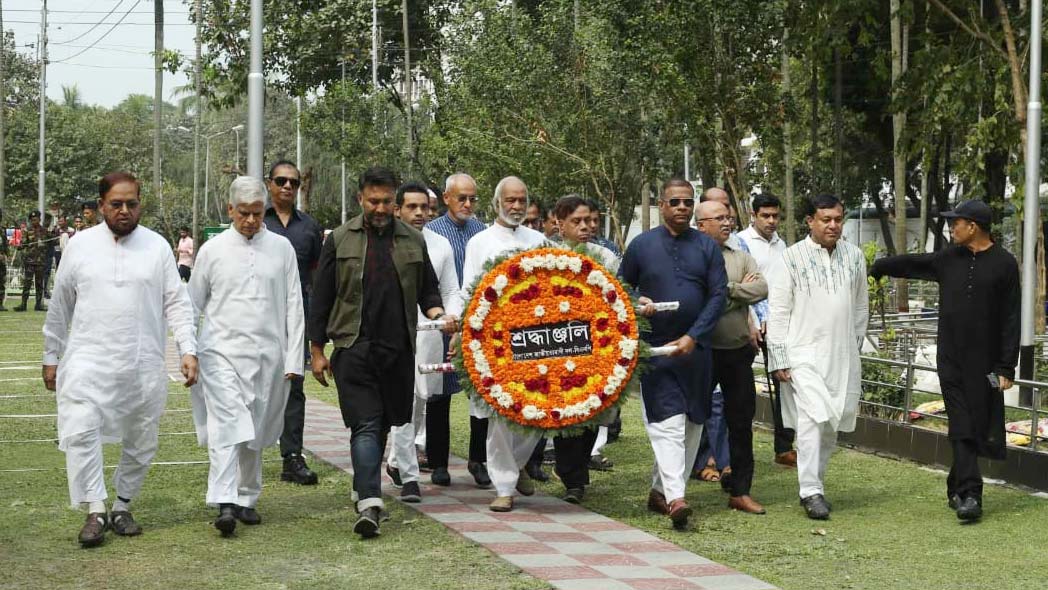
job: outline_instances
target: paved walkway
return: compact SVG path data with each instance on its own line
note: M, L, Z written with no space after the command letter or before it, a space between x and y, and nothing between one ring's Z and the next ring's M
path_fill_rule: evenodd
M711 561L643 531L550 496L539 493L519 501L511 513L495 513L487 510L494 491L476 489L462 459L452 456L449 468L455 483L447 488L422 483L423 503L404 505L434 519L535 577L549 582L553 587L565 590L752 590L775 589L771 585ZM319 459L350 473L349 436L337 407L309 398L307 405L304 447ZM386 478L385 489L387 496L396 497L399 493Z

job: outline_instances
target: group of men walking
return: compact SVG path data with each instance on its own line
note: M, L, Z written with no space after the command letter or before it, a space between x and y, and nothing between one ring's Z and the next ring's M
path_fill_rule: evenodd
M179 349L199 442L209 449L207 503L219 509L213 525L226 537L240 524L260 524L261 451L279 441L284 463L281 478L303 485L317 482L301 455L305 397L302 391L306 362L320 385L335 384L345 425L350 429L357 533L366 538L378 535L385 513L381 492L382 462L388 436L393 442L387 469L406 502L420 501L418 441L423 440L433 485L448 486L450 396L462 390L453 375L418 376L417 364L439 362L460 344L455 335L472 287L489 261L510 251L551 244L544 234L526 226L530 200L526 184L514 175L502 179L493 190L494 223L487 227L474 217L477 183L465 173L449 176L442 195L448 213L431 220L438 196L425 185L400 182L390 170L371 167L358 180L361 213L324 237L320 224L293 206L301 178L293 162L274 163L266 182L241 176L229 191L230 228L200 247L187 285L182 282L167 240L140 225L139 181L127 173L108 174L99 183L99 209L105 220L68 245L45 325L44 382L57 395L60 448L66 453L71 501L89 512L79 538L83 546L98 546L108 529L125 536L142 532L130 511L156 450L159 419L166 401L165 338L170 328ZM799 243L777 251L779 238L761 227L761 264L733 236L734 214L717 198L696 204L692 183L676 177L666 182L658 201L664 224L633 239L622 258L597 243L592 204L572 194L552 207L562 247L582 247L631 287L652 328L641 336L652 346L672 346L671 355L653 358L641 378L641 414L655 456L648 507L683 529L692 513L684 494L716 383L721 388L731 453L730 507L751 514L766 511L750 494L753 477L752 423L756 400L752 363L761 341L766 341L768 368L780 385L783 425L795 430L800 503L810 518L829 518L824 482L838 432L854 429L860 392L859 354L868 318L866 263L860 249L841 240L844 210L839 200L826 194L812 199L806 219L811 234ZM995 452L998 430L984 410L998 407L989 388L971 383L977 372L987 368L1007 386L1015 363L1011 312L1014 259L987 238L980 209L961 206L955 213L953 249L922 257L884 259L872 272L940 280L945 308L939 336L957 339L956 318L994 300L1008 303L980 327L981 347L939 346L956 460L947 495L961 518L976 518L981 499L976 456ZM515 496L535 493L526 465L540 437L513 429L476 398L470 400L469 472L479 488L495 487L491 511L513 511ZM599 433L612 416L601 416L579 434L554 437L555 467L569 502L582 502ZM114 479L117 500L107 510L101 444L122 441L122 455ZM778 200L758 195L753 209L778 218ZM421 320L443 321L443 336L415 330ZM678 301L678 310L656 313L653 301Z

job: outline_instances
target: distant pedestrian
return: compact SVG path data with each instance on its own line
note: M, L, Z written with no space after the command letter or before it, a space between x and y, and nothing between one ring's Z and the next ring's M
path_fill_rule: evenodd
M194 265L195 251L195 246L194 241L190 234L188 227L183 226L179 231L179 238L176 249L177 257L177 264L180 277L185 283L190 281L192 269Z

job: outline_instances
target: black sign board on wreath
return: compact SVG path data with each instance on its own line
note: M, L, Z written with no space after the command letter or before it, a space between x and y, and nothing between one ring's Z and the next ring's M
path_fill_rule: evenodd
M560 323L535 325L510 331L513 361L521 361L560 357L587 355L592 353L593 347L590 335L590 326L588 322L575 320Z

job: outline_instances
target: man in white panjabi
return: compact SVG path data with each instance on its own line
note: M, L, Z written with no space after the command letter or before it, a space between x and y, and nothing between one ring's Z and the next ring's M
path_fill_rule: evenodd
M48 390L56 391L59 448L65 452L69 491L73 506L87 505L88 516L78 539L83 548L101 545L109 528L119 535L131 536L142 533L130 511L131 501L138 495L157 449L159 422L167 400L168 376L165 370L165 340L170 327L181 354L181 370L188 387L197 381L196 341L192 306L166 239L138 223L141 214L140 185L133 175L114 171L99 182L100 208L105 222L79 232L77 240L69 242L55 280L53 295L44 326L43 380ZM122 442L122 454L113 479L117 499L107 515L102 443Z
M393 481L395 486L401 487L401 499L406 502L421 502L418 458L416 449L417 433L425 427L425 414L426 402L432 394L441 395L443 375L439 373L424 375L418 373L418 365L440 363L443 355L443 334L437 330L416 332L414 399L412 420L404 425L391 427L391 449L387 464L387 473ZM402 221L422 232L433 268L438 279L441 298L445 309L459 291L452 247L446 238L424 227L430 217L430 201L428 188L417 182L407 182L397 190L395 213ZM418 322L428 321L420 309Z
M262 449L276 444L282 432L284 413L292 378L303 376L304 316L296 253L288 239L266 229L263 219L268 191L260 180L250 177L238 177L230 186L228 212L233 226L201 246L188 288L195 308L203 317L199 340L201 375L200 385L192 390L193 414L199 443L208 448L210 464L206 502L220 509L214 525L224 537L234 533L237 520L251 526L262 522L255 508L262 488Z
M809 237L786 249L772 271L767 339L769 354L769 368L782 383L783 418L786 426L796 429L797 465L801 503L810 519L828 519L831 507L825 497L824 482L828 462L836 446L837 432L853 432L861 389L860 349L868 321L868 297L865 258L860 248L840 240L845 211L839 200L830 194L812 198L806 220L810 229Z
M470 287L482 277L485 263L511 251L533 248L546 242L543 234L522 225L528 205L528 188L519 178L511 176L501 179L494 190L493 201L498 215L495 223L474 236L467 244L463 271L462 290L448 313L461 317L467 302ZM498 495L490 506L491 511L504 512L512 510L514 489L527 497L535 493L534 483L523 468L541 436L533 433L526 434L513 430L501 419L495 418L489 422L487 441L487 470ZM485 407L486 413L491 418L491 407Z

